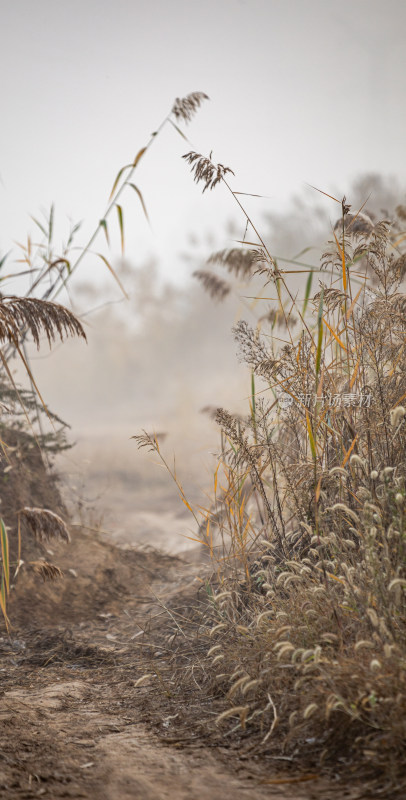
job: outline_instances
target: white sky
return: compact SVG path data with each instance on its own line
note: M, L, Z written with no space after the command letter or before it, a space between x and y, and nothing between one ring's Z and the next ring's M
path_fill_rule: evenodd
M185 130L197 150L233 168L236 174L231 185L237 190L270 195L271 200L247 200L247 207L260 218L262 210L280 209L292 194L307 191L310 205L314 194L303 186L306 181L328 191L347 192L350 179L368 170L405 179L406 89L406 3L402 0L352 0L352 4L329 0L148 0L68 0L0 0L1 47L0 202L1 223L0 254L11 248L14 239L22 240L32 225L28 218L54 201L59 218L85 219L88 233L101 216L116 173L143 146L172 105L175 97L202 90L211 97ZM143 192L152 221L153 233L147 226L134 193L124 200L128 258L136 264L149 252L159 255L165 275L181 276L185 267L177 255L186 249L187 233L214 230L227 247L224 221L234 215L232 202L222 188L202 195L180 157L190 147L169 127L140 164L135 181Z

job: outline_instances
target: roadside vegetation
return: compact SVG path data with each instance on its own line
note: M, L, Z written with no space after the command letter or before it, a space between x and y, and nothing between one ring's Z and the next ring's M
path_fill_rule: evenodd
M406 650L406 364L405 337L406 207L400 204L390 219L378 219L365 208L353 209L346 199L325 198L336 206L338 221L326 235L326 250L319 267L281 263L244 207L241 194L231 189L233 170L191 150L183 157L202 191L225 188L243 215L244 236L233 248L213 254L196 276L214 299L220 301L236 286L256 315L256 324L241 319L233 329L240 356L249 368L250 388L246 416L237 416L222 408L208 409L219 426L219 451L211 498L205 508L192 506L162 451L159 437L147 432L134 437L138 445L156 452L170 471L183 501L195 517L196 540L211 558L211 578L204 577L199 597L182 615L168 608L167 645L172 655L158 671L152 659L135 685L138 692L155 675L167 701L183 706L180 717L191 730L197 726L218 742L228 741L248 752L308 766L310 770L348 771L375 781L376 790L388 796L405 788ZM2 357L4 380L24 409L24 396L18 393L8 363L17 353L30 377L33 418L26 411L27 430L35 443L41 433L40 417L46 409L23 349L28 334L38 345L41 332L51 341L69 335L85 336L81 322L55 300L101 233L109 244L111 215L115 215L124 252L124 211L119 199L126 186L135 191L146 214L143 196L132 180L135 169L165 123L186 138L179 124L188 123L207 95L196 93L175 102L171 112L131 163L119 170L103 217L77 259L69 258L73 237L60 255L52 246L52 211L46 227L38 223L45 239L35 254L29 240L23 254L32 279L26 298L0 298L0 336L8 349ZM2 563L1 606L6 623L9 586L22 565L20 524L28 526L39 541L69 538L62 518L49 509L39 509L34 500L1 525ZM59 577L58 567L44 560L30 563L44 579ZM194 697L202 709L198 716L184 704L184 696ZM18 545L10 565L8 524ZM117 280L107 255L96 254Z
M215 300L221 301L230 291L232 279L240 282L240 291L255 304L257 324L240 320L233 330L241 358L251 370L251 390L245 418L221 409L209 409L221 430L221 444L209 507L190 508L198 523L199 539L212 558L213 574L192 624L184 627L179 651L196 643L197 661L179 659L181 679L200 682L200 691L223 702L215 722L206 718L211 730L252 745L250 752L279 754L287 759L301 758L313 769L340 767L377 778L379 790L392 792L405 781L406 609L405 451L406 389L404 280L406 268L405 239L406 208L400 204L391 219L377 219L364 207L352 210L348 202L328 196L339 212L319 268L282 269L231 186L231 170L191 151L184 156L203 192L222 183L239 206L246 224L244 240L231 249L215 253L195 275ZM139 446L153 450L164 460L158 438L145 432L135 437ZM177 474L172 472L183 502L188 503Z
M4 346L0 353L2 368L0 381L2 422L1 429L3 499L0 522L0 609L8 631L10 624L7 609L10 590L18 576L28 567L47 581L62 577L61 569L47 560L47 548L43 547L37 558L32 543L43 545L54 539L69 542L68 528L61 516L45 506L38 507L35 497L47 500L45 484L49 485L48 497L53 505L65 512L57 486L57 475L50 472L53 456L67 447L66 430L69 426L49 410L37 384L30 362L28 344L33 343L38 349L44 336L49 346L70 336L86 337L82 323L74 313L56 301L63 291L69 296L70 281L87 257L106 267L126 298L127 294L111 262L110 251L113 214L118 232L122 257L125 250L124 212L120 197L127 187L137 194L144 214L148 218L143 196L133 179L138 165L165 126L170 124L183 136L176 124L180 119L187 123L207 96L199 92L177 100L144 147L139 150L132 161L120 169L115 179L103 214L85 245L77 246L81 223L72 224L65 241L56 242L54 205L41 219L34 218L35 236L28 235L25 243L19 244L20 256L7 274L10 252L0 257L0 282L4 288L0 298L0 341ZM16 358L22 366L28 380L29 389L18 386L13 375ZM14 287L17 279L25 279L27 287L23 295L5 294L8 285ZM24 533L29 535L28 547L23 548ZM99 251L92 249L98 240Z

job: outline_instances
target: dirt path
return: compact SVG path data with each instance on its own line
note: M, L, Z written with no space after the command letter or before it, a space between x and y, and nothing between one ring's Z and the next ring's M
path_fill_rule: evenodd
M356 796L306 775L288 776L280 771L281 762L270 760L266 763L241 758L226 746L208 747L208 742L177 727L175 713L168 713L152 680L139 687L133 686L146 670L145 652L158 664L165 656L165 649L149 643L145 627L163 611L158 601L169 603L175 596L186 603L196 590L197 566L182 559L129 549L123 550L79 532L69 551L54 554L55 561L65 567L65 582L40 586L29 576L17 586L10 611L16 623L10 635L0 638L0 794L6 800L25 798L91 798L95 800L165 800L201 800L233 796L234 800L269 798L284 800Z
M6 759L6 768L0 774L0 785L7 798L47 796L52 798L67 797L75 798L88 797L106 800L121 800L169 798L214 798L231 791L236 799L246 800L254 796L259 798L273 796L263 787L253 787L252 781L229 770L204 748L197 754L186 753L164 745L141 723L132 721L132 715L124 719L117 706L106 713L99 708L97 697L101 690L105 693L106 688L83 681L72 680L48 685L40 689L17 690L6 693L3 699L1 721L9 731L16 717L23 738L21 750L17 753L2 752Z

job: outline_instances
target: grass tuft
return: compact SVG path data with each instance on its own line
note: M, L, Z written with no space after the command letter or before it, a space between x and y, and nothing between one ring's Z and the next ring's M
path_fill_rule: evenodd
M214 254L208 262L253 285L256 310L263 302L258 277L275 286L276 304L259 313L256 326L241 319L233 329L240 355L251 371L251 395L247 417L234 416L224 409L205 408L221 428L221 442L211 507L203 512L198 535L212 556L213 576L188 632L188 646L200 654L190 671L190 683L200 681L200 690L217 699L216 734L251 742L250 752L278 752L319 769L346 767L375 779L383 795L406 786L406 454L406 296L403 290L405 267L403 210L392 220L373 221L365 212L352 213L344 197L340 216L319 268L323 279L312 297L314 269L309 274L302 299L286 271L280 269L224 177L229 170L193 152L184 156L205 190L224 180L258 239L251 250L235 249ZM221 300L223 279L214 272L199 271L196 276L212 296ZM183 662L175 659L174 680L188 681ZM274 335L277 323L287 332L283 343ZM148 445L163 456L150 437ZM202 656L202 637L208 641Z

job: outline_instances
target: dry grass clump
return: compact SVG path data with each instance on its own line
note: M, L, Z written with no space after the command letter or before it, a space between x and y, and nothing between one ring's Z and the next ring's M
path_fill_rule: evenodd
M406 786L406 333L402 223L375 222L349 214L349 207L343 200L341 222L324 257L319 291L311 298L309 281L301 301L260 241L256 268L251 249L235 263L254 265L253 275L260 273L276 285L277 307L261 317L256 327L241 320L234 329L241 357L252 370L252 388L249 413L244 420L218 408L216 418L222 432L222 448L215 476L213 505L202 513L199 536L214 558L216 575L200 623L211 635L205 658L200 655L205 689L225 703L216 725L226 736L251 736L257 750L275 749L318 765L350 766L378 778L380 790L392 796ZM277 317L284 330L285 344L273 336ZM217 263L227 266L226 256Z
M405 657L406 585L404 566L404 480L393 473L381 472L374 481L378 502L365 499L358 513L343 501L325 509L318 534L306 523L304 540L288 535L285 544L288 553L281 557L278 544L264 540L246 578L224 577L219 591L213 595L210 616L212 646L206 654L211 664L211 682L225 693L229 706L217 721L228 733L231 725L260 730L263 747L277 731L287 755L302 750L314 761L336 763L337 758L355 757L361 763L367 761L386 772L389 764L393 774L404 774L406 691ZM330 491L340 493L341 479L355 467L354 463L331 478Z
M50 346L56 339L63 340L70 335L87 339L81 322L70 310L54 301L68 285L84 259L91 256L100 259L119 285L123 295L127 296L119 278L105 253L94 251L93 247L102 232L109 250L111 217L117 220L122 256L125 250L125 231L123 206L118 202L127 187L137 193L144 215L149 219L141 190L132 181L138 165L165 126L170 125L185 139L184 135L175 122L188 123L208 96L202 92L193 92L185 97L176 99L168 113L146 143L129 163L120 168L115 180L103 214L86 244L78 248L74 243L81 223L71 226L67 240L57 247L55 243L55 210L53 204L43 220L32 218L36 228L35 242L28 234L26 244L18 244L22 256L17 263L24 263L24 271L14 273L16 277L30 275L29 287L25 297L0 295L0 342L6 345L0 352L0 360L3 370L0 382L2 401L12 399L12 404L0 401L0 410L10 415L18 404L21 410L18 431L29 432L36 446L46 454L61 449L61 438L55 429L50 433L44 431L41 416L43 410L52 424L56 421L61 424L60 420L49 412L37 386L26 346L29 336L39 348L41 336L45 335ZM15 578L20 569L21 553L20 520L24 520L38 541L46 542L53 538L69 541L69 535L63 519L47 509L25 507L19 514L19 524L17 542L17 563L10 563L8 528L0 518L0 608L7 626L7 602L11 586L10 567L15 567ZM21 390L16 386L10 364L16 355L23 364L31 386L31 391ZM31 562L45 580L59 575L58 568L41 562ZM13 468L7 453L7 447L2 440L1 447L7 464L4 475ZM6 429L9 435L14 433L15 426L9 417ZM218 180L230 170L218 167L216 174ZM5 256L0 262L2 267L9 256Z
M303 330L294 338L287 323L287 344L277 350L271 337L241 321L234 330L241 354L262 386L253 393L249 418L241 422L220 408L216 418L224 434L220 466L225 477L225 491L206 520L219 526L229 568L220 570L220 589L213 596L209 615L213 645L208 651L212 684L224 693L228 705L216 721L228 734L231 728L260 731L264 749L277 734L286 753L304 752L313 762L338 764L336 759L356 761L381 773L383 785L394 787L405 781L406 755L406 449L404 400L406 396L406 295L402 292L403 258L386 222L351 230L344 207L341 242L336 235L323 264L330 269L330 284L323 282L313 300L315 321L299 312Z
M35 573L42 577L43 581L54 580L63 577L63 573L61 569L55 565L50 563L46 561L35 561L30 563L30 565L33 569Z
M47 509L39 508L33 508L25 507L19 512L19 516L24 519L30 531L34 536L36 540L42 543L47 543L53 539L62 541L68 543L70 542L70 535L66 524L62 518L54 512Z
M25 507L18 512L18 551L17 568L14 577L15 578L20 571L20 567L24 567L24 562L21 558L21 522L25 522L25 526L34 537L36 542L45 545L52 541L70 543L70 535L66 524L62 518L57 514L49 509L30 507ZM63 577L63 571L56 565L49 562L45 557L40 560L34 560L28 561L28 566L33 570L35 574L41 577L44 582L51 581Z

